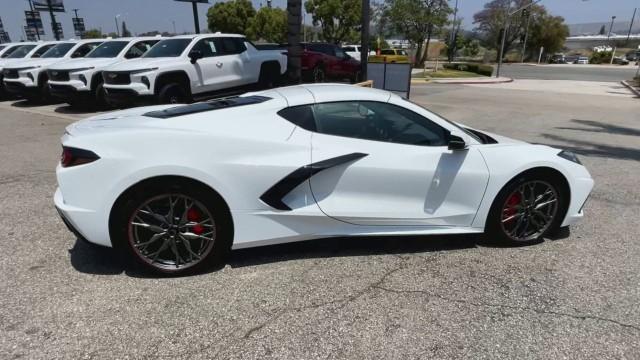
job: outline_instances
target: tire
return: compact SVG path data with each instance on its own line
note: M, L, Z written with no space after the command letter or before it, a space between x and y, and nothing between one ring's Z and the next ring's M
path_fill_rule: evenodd
M180 104L188 102L188 97L187 92L181 84L175 83L170 83L162 87L159 93L158 98L160 104Z
M107 96L102 82L101 82L99 83L98 83L95 90L94 99L94 103L97 108L101 110L104 110L109 108L110 106L107 100Z
M224 264L230 250L233 238L233 225L228 208L220 196L209 188L199 183L178 178L172 178L166 181L156 181L140 185L125 194L123 199L118 201L110 222L110 226L114 247L122 251L124 256L132 263L149 272L157 274L175 276L186 275L201 272L214 266ZM170 200L173 204L173 216L169 218L171 213Z
M33 99L43 104L48 104L53 103L53 99L51 94L50 91L48 83L48 79L44 78L43 78L39 87L39 93L40 97L37 99Z
M357 71L351 79L351 82L354 83L358 83L362 81L362 75L360 71Z
M312 77L311 79L313 83L320 83L325 82L326 78L326 74L324 69L322 66L318 65L313 69L312 73Z
M280 77L279 70L279 64L277 67L273 64L262 64L258 84L260 90L273 88L278 86L278 82Z
M564 184L556 175L544 173L532 173L520 175L510 182L499 192L492 205L486 224L486 234L490 240L499 243L514 245L526 245L538 243L550 234L557 232L566 213L568 202L568 194Z

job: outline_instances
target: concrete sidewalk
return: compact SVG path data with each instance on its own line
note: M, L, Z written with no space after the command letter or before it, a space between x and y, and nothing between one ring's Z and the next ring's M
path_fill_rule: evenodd
M519 79L510 83L492 84L468 84L468 86L475 87L489 87L493 89L519 90L524 91L536 91L549 93L566 94L597 95L633 98L636 95L620 83L606 82L581 81L559 80L531 80Z
M411 82L413 85L420 84L432 83L441 84L463 84L461 85L470 84L493 84L508 83L514 81L511 77L501 77L499 78L483 76L478 77L460 78L412 78Z

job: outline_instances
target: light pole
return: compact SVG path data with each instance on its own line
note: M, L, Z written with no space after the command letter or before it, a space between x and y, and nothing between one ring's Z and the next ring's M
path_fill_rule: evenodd
M115 17L116 32L116 36L119 37L120 37L119 30L118 18L121 17L121 14L117 14Z
M527 20L525 34L522 51L521 63L524 63L525 58L526 48L528 38L528 34L530 23L530 22L532 15L530 11L527 11L526 14Z
M609 43L612 31L612 30L616 16L612 16L612 18L608 34L607 39L607 43Z
M456 0L455 3L453 18L450 40L449 46L450 44L449 55L449 62L453 62L455 54L454 53L456 49L455 50L456 34L456 26L458 7L458 0Z
M629 29L627 38L625 44L626 45L629 41L631 33L635 18L637 10L637 8L634 8L634 12L632 17Z
M502 34L501 43L499 54L498 67L497 65L496 77L500 77L500 73L502 62L504 55L504 50L506 38L506 35L510 17L519 12L529 8L535 4L543 0L532 0L529 4L522 7L512 12L509 12L510 7L512 2L509 2L509 8L507 8L507 13L505 18L504 23Z
M367 80L367 72L369 51L369 47L370 19L369 20L370 12L370 0L362 0L362 15L361 48L361 69L360 76L362 80Z

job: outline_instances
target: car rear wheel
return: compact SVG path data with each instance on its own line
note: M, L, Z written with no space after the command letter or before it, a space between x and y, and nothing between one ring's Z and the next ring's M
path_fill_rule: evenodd
M165 185L159 184L146 186L135 192L135 196L126 201L116 216L115 227L119 242L128 254L130 259L147 270L157 273L169 275L182 275L202 271L211 266L224 263L232 242L232 225L226 206L219 197L203 186L195 184L179 182Z
M539 242L543 237L558 230L566 209L566 196L560 182L553 177L531 175L533 176L522 176L507 184L494 200L487 224L487 234L494 240L505 243L524 244Z
M316 66L313 70L312 76L314 77L312 79L314 83L321 83L325 81L325 77L326 77L324 69L320 66Z

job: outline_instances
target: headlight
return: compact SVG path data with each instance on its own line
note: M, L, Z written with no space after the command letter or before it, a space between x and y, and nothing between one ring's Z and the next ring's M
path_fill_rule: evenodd
M152 68L136 70L130 72L131 75L136 74L149 72L157 70L159 68L155 67L157 68Z
M559 153L558 152L558 156L575 163L582 165L581 161L579 159L576 154L572 152L567 150L564 150Z
M71 73L80 72L88 70L94 69L94 67L86 67L84 68L80 68L68 70Z

